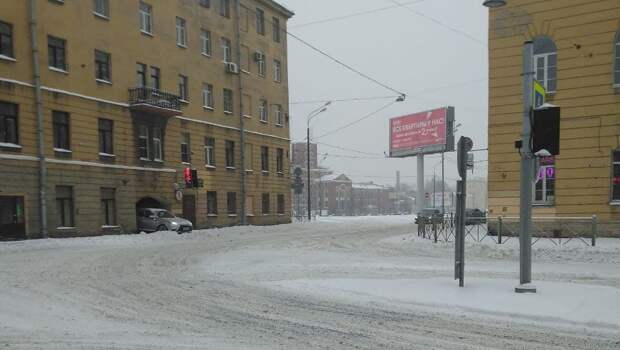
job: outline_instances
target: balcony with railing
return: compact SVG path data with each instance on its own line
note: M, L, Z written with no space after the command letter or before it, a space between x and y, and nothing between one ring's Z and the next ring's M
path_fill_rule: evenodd
M129 100L130 110L167 116L179 115L181 112L181 106L180 97L176 95L147 87L138 87L129 89Z

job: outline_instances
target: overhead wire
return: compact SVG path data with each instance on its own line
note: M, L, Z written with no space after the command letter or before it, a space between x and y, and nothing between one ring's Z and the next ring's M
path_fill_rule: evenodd
M393 101L372 112L354 121L333 130L316 137L313 138L315 139L319 139L329 135L331 135L335 133L351 126L369 118L384 110L397 103L399 102L397 101Z

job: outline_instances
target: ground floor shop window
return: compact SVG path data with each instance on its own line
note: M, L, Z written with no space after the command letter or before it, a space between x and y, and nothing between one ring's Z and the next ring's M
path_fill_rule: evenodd
M217 215L218 211L217 206L217 192L213 191L208 191L207 194L207 214L210 215Z
M612 201L616 202L620 202L620 150L613 151L613 167L612 172L613 170L612 179Z
M56 186L56 199L58 227L74 227L74 215L73 188L70 186Z
M278 194L277 197L277 214L279 214L281 215L285 214L285 196L282 194Z
M116 212L115 189L111 188L101 188L101 196L102 216L103 214L102 222L104 226L117 226Z
M534 199L533 203L539 205L555 205L555 182L556 176L555 159L552 157L541 158L540 167L537 174L534 190Z
M270 197L269 193L263 193L262 196L262 214L269 214L270 212Z
M237 213L237 204L236 193L234 192L228 192L227 195L227 204L228 214L231 215L236 215Z

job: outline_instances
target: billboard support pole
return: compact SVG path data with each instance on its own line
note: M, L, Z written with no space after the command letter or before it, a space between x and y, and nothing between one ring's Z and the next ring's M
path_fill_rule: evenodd
M523 52L523 114L522 145L520 152L521 156L520 195L520 285L515 288L515 292L520 293L536 293L536 287L531 284L532 265L531 246L531 233L532 197L533 171L534 161L531 148L532 138L531 114L533 109L533 77L534 73L533 64L533 41L528 41L524 43Z
M424 197L425 199L424 192L424 154L418 154L417 157L417 197L416 195L417 212L420 213L424 207Z
M441 184L442 192L442 198L441 202L442 208L442 219L445 215L445 152L441 152L442 158L442 186Z

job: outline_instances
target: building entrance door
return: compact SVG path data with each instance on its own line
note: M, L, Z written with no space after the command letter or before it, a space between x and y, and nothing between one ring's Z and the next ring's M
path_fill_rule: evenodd
M26 239L24 207L24 201L23 197L13 196L0 196L0 240L5 240Z
M192 222L195 228L196 226L196 203L195 196L193 195L187 195L183 196L183 217L188 220Z

